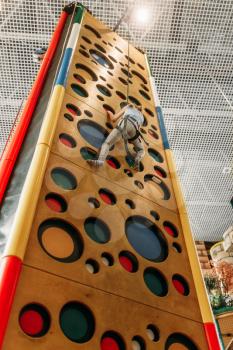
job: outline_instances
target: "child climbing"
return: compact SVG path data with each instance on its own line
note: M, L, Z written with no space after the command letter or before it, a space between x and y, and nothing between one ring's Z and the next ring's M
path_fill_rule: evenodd
M114 123L119 120L117 125L111 132L108 136L105 141L102 145L99 156L97 160L89 160L87 161L89 165L98 168L102 166L107 157L110 148L122 137L124 141L127 154L131 156L128 147L128 142L132 143L134 147L136 153L134 157L134 169L138 171L139 170L140 162L143 157L145 153L141 135L139 130L145 120L141 112L141 106L129 104L127 105L116 114L114 114L107 110L107 115L110 120Z

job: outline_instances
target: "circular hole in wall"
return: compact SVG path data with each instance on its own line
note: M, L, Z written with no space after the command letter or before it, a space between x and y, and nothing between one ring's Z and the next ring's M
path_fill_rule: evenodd
M114 259L112 255L108 253L104 252L103 254L102 252L101 259L104 265L109 266L113 266L114 262Z
M38 239L41 246L44 251L51 257L58 261L65 263L71 263L79 259L82 254L83 250L83 243L80 235L76 228L75 228L66 221L59 219L48 219L43 222L39 227L38 232Z
M101 37L100 33L94 28L89 25L85 24L84 27L89 31L95 35L96 37L100 39Z
M91 208L95 208L96 209L100 207L100 203L99 202L96 198L92 197L90 197L89 199L88 197L88 202Z
M136 216L132 216L127 219L125 224L125 228L126 236L129 242L139 255L151 261L158 262L164 261L168 255L168 247L167 242L161 230L151 221L145 217L137 215Z
M155 173L159 176L163 178L166 178L167 176L166 172L160 167L158 166L154 166Z
M129 69L121 68L121 70L127 77L132 78L132 74L127 70Z
M99 190L99 194L102 200L107 204L112 205L116 204L116 196L109 190L105 188L103 188Z
M128 169L124 169L124 173L129 177L133 177L133 175L132 171Z
M160 219L160 217L158 213L156 211L152 210L150 212L151 215L156 221Z
M101 339L101 350L124 350L126 349L125 344L122 337L117 333L113 331L109 331L105 333L104 334Z
M119 255L119 261L122 267L127 271L132 273L137 271L138 269L138 262L136 257L131 252L127 251L121 251Z
M132 339L131 346L132 344L132 350L145 350L146 348L145 342L142 337L138 336L134 336Z
M149 92L149 89L143 84L141 84L141 86L145 91Z
M146 108L144 109L147 114L148 114L152 117L154 117L154 114L150 109Z
M76 179L72 173L66 169L64 168L57 167L57 168L52 169L51 174L51 176L56 185L64 189L65 190L73 190L77 187L77 183Z
M134 104L138 106L142 106L141 105L140 101L133 96L128 96L128 99Z
M67 104L66 107L71 114L75 116L80 116L81 114L81 113L80 109L76 106L72 104Z
M121 166L119 162L116 158L112 156L108 156L107 159L107 164L111 167L115 169L119 169Z
M103 108L107 111L109 111L113 113L114 115L115 113L114 109L110 106L106 104L103 104Z
M85 84L86 82L86 81L81 75L76 73L77 74L73 74L74 78L80 83Z
M159 329L155 326L151 324L149 326L148 324L146 331L147 331L147 335L150 340L156 342L160 339L160 334Z
M153 130L149 128L148 130L148 134L152 137L157 140L158 138L159 140L159 137L157 133Z
M78 122L77 126L79 131L81 135L85 140L86 141L94 147L99 148L100 148L102 144L105 140L108 135L108 134L107 130L97 123L91 120L90 120L83 119Z
M60 313L60 326L65 336L72 341L76 343L84 343L90 340L94 334L95 328L95 324L94 317L92 313L88 307L81 303L72 301L64 305Z
M107 225L101 220L97 218L93 217L90 217L85 220L84 227L87 234L91 239L98 243L102 244L107 243L110 239L111 236L110 231Z
M177 253L181 253L182 252L182 248L181 247L178 243L174 242L173 241L172 247Z
M88 110L84 110L84 114L88 117L91 118L93 117L93 114Z
M92 160L97 159L97 152L94 150L88 147L83 147L80 149L80 153L83 159L86 160L90 160L88 159Z
M48 207L52 210L56 212L65 212L67 209L67 204L64 198L58 194L54 193L50 193L46 195L45 200L46 203Z
M128 83L126 80L121 77L118 77L118 78L120 81L121 82L125 85L129 84Z
M78 64L75 65L76 69L78 69L79 72L82 71L82 75L84 73L86 79L94 81L97 81L98 79L98 78L94 71L87 66L83 64L78 63Z
M126 100L126 96L121 92L120 91L116 91L117 97L118 95L121 99Z
M150 267L144 271L144 280L146 285L151 292L155 295L161 297L167 295L168 291L168 287L167 282L165 278L160 271L154 268Z
M64 114L64 118L68 120L69 121L73 121L74 119L70 114L66 113Z
M162 162L164 161L162 155L157 151L151 148L149 148L148 151L149 155L157 162L163 163Z
M97 43L94 44L96 48L100 51L104 53L106 53L106 51L102 46Z
M187 282L184 277L178 274L174 274L172 278L172 281L173 285L177 291L181 294L185 296L189 295L190 291L189 286Z
M36 338L44 336L48 331L50 327L51 319L50 321L50 316L47 310L41 305L35 303L31 303L23 307L20 313L19 318L19 324L23 332L29 336L32 337Z
M143 90L140 89L139 92L141 95L142 96L147 100L151 100L150 96Z
M150 185L153 186L155 186L155 188L159 189L160 192L159 197L160 195L160 199L167 200L169 200L171 195L169 190L165 183L159 178L157 176L150 174L146 174L144 177L144 181Z
M123 53L123 51L117 46L114 47L121 53Z
M145 70L145 68L139 63L136 64L140 67L138 68L142 68L140 69Z
M100 101L104 101L104 99L101 95L97 95L97 97Z
M97 84L97 89L104 95L108 97L112 96L111 95L111 94L110 90L106 87L100 84Z
M132 70L131 73L138 78L139 78L139 79L142 83L147 84L147 80L142 76L144 75L142 75L138 72L134 70Z
M77 84L71 84L71 86L74 92L80 96L82 97L86 97L84 98L88 97L88 94L86 90L81 86Z
M115 63L118 63L116 59L112 56L110 55L107 56Z
M88 272L92 274L96 274L99 270L99 266L98 262L92 259L88 259L85 263L85 266Z
M59 135L59 139L61 143L65 145L66 147L71 148L75 148L76 146L76 142L73 137L72 137L69 135L65 133L63 133Z
M91 55L97 63L98 63L108 69L114 69L114 67L112 63L102 52L93 49L89 50L89 51Z
M175 226L171 223L167 221L166 220L163 224L165 230L170 236L174 237L178 237L178 232Z
M82 39L89 44L92 44L91 40L85 36L82 36Z
M79 49L79 53L81 53L84 57L89 58L90 57L88 53L84 50L81 48Z
M128 61L132 64L135 64L135 62L132 58L127 55L125 55L125 57L127 60Z
M132 200L128 199L126 199L125 202L127 206L131 209L135 209L136 208L135 204Z

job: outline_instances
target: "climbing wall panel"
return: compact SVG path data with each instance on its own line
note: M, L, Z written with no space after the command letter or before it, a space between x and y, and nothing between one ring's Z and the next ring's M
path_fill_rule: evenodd
M39 149L46 148L44 161L46 166L32 223L23 262L23 269L14 302L3 350L18 349L74 349L131 350L204 350L209 348L204 334L203 319L200 309L185 239L174 193L172 179L153 100L149 70L145 55L122 39L85 11L77 45L69 67L66 90L60 85L66 81L64 73L59 74L57 93L62 97L61 109L57 107L59 98L51 98L39 142ZM107 118L106 109L116 113L127 102L127 94L130 102L141 105L145 120L142 131L149 145L145 146L145 154L138 172L132 170L121 140L112 148L104 166L97 170L89 167L87 160L96 158L100 148L113 126ZM36 184L38 180L36 174L32 180Z
M25 266L19 286L21 293L16 297L9 326L9 331L5 340L5 350L15 350L15 342L10 341L17 338L17 349L31 350L33 348L40 350L68 349L73 350L78 348L87 350L100 349L118 349L122 350L134 349L138 342L146 349L151 350L156 349L160 350L167 349L177 350L196 349L205 349L205 336L198 323L194 321L144 305L94 288L68 280L52 274ZM32 323L30 328L25 320L30 317L30 312L39 315L40 325ZM21 327L28 332L38 331L46 333L41 337L28 337L23 333ZM180 339L189 346L177 345L176 341ZM35 309L34 304L35 300L42 308ZM189 340L195 333L195 344ZM184 329L188 338L182 334ZM71 327L72 320L76 324ZM49 325L49 332L45 331ZM17 319L20 319L21 328ZM82 324L81 331L78 325Z

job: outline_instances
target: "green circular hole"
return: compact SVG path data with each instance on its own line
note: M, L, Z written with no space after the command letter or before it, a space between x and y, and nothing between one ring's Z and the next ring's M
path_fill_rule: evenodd
M156 268L148 267L144 272L144 280L146 285L151 292L155 295L161 297L165 296L168 292L168 286L165 278L159 270L155 269Z
M149 155L156 161L162 163L164 161L163 158L159 152L151 148L149 148L148 151Z
M74 92L78 94L79 96L84 97L88 97L88 94L86 90L81 86L77 84L71 84L71 86Z
M84 343L90 340L94 334L95 328L95 323L93 315L91 311L84 305L80 303L76 302L68 302L62 309L60 313L60 326L65 336L72 341L76 343Z
M101 220L97 218L93 217L90 217L86 219L84 225L85 230L89 237L96 242L102 244L106 243L110 240L111 234L109 229L107 225Z
M92 160L97 159L97 152L94 150L88 147L82 147L80 150L81 155L84 160Z
M60 187L66 190L73 190L77 187L77 183L76 179L72 173L66 169L64 168L57 167L57 168L52 169L51 176L54 182Z

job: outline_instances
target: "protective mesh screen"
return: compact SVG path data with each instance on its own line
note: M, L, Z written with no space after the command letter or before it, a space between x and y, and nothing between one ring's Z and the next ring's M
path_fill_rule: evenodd
M233 214L230 202L232 195L232 166L233 144L232 139L233 125L232 108L233 100L233 73L232 69L233 55L233 1L203 0L141 0L132 2L137 6L142 5L149 8L151 17L146 25L141 25L135 20L130 23L129 28L125 23L121 24L118 33L148 53L165 117L165 121L171 146L174 152L177 167L186 200L194 238L200 240L216 241L221 239L223 233L232 223ZM35 48L47 45L63 6L67 1L44 0L38 1L29 0L21 1L5 0L0 3L0 124L0 153L1 153L22 101L26 98L38 69L38 64L34 63L32 58ZM120 0L109 1L105 0L86 0L82 3L91 10L94 15L113 28L120 17L131 4Z

